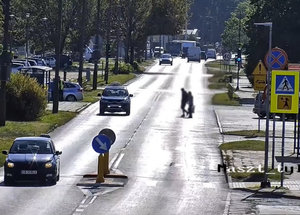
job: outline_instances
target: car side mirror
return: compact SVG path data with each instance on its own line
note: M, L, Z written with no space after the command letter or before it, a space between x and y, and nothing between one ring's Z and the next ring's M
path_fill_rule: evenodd
M133 94L129 94L129 97L133 97Z
M62 153L62 151L56 151L55 154L57 155L61 155Z
M3 150L2 153L2 154L7 155L8 155L8 151L7 150Z

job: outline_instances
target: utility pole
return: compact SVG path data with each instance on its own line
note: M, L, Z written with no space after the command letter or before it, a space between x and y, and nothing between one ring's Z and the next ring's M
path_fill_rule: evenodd
M2 0L2 6L4 15L3 32L3 49L2 53L0 57L0 64L1 68L0 73L0 79L1 83L0 90L0 126L5 126L6 118L6 81L9 80L11 59L11 53L8 52L9 34L9 30L10 10L10 0Z
M57 30L56 34L57 34L56 46L55 49L56 57L55 76L54 80L53 104L53 108L52 113L58 113L59 99L59 92L58 90L60 78L59 75L61 52L61 37L62 19L62 0L59 0L58 5L58 12L57 27L56 25Z
M105 74L105 83L108 84L108 80L109 66L109 61L110 45L110 32L111 28L110 24L111 18L110 20L111 16L111 0L109 2L108 10L107 21L106 38L106 57Z
M241 10L239 10L239 23L238 38L238 63L237 78L237 83L236 90L239 90L239 73L240 71L242 58L241 53Z
M79 50L79 65L78 82L81 87L82 85L82 81L83 63L83 58L84 46L85 28L85 24L86 4L86 0L82 0L82 9L81 13L80 28L80 33Z
M101 1L99 0L97 2L97 8L96 25L96 32L95 45L93 55L94 64L93 81L93 90L95 90L97 89L97 85L98 67L98 62L100 58L100 51L99 42L100 26L99 21L100 23L100 9Z
M28 63L28 57L29 47L28 36L29 38L28 33L29 29L27 28L29 28L28 24L28 20L30 16L30 13L26 13L26 30L25 28L26 32L26 36L25 34L26 38L26 63Z

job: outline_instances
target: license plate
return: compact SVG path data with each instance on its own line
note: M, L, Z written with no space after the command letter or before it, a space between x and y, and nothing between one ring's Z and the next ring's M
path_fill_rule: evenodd
M21 174L28 175L32 175L37 174L37 170L21 170Z

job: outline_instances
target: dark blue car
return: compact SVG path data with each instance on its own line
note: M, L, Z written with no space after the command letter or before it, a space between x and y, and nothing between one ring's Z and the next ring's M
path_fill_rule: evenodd
M7 157L4 164L4 182L6 185L10 185L17 181L37 180L43 182L54 184L59 180L60 172L60 155L63 153L60 151L56 151L54 144L52 140L49 136L46 135L41 137L20 137L15 139L9 151L2 151L3 154L8 156Z

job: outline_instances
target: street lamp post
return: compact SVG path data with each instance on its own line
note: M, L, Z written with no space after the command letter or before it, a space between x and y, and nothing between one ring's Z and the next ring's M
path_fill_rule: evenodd
M10 21L11 21L10 25L10 29L9 38L10 42L9 40L10 46L9 45L10 48L10 53L12 53L12 39L13 25L13 21L15 17L15 15L13 14L8 15L10 16Z
M30 16L30 13L26 13L26 30L25 28L26 32L26 54L25 59L26 57L26 64L28 61L28 50L29 46L28 41L28 20Z
M269 138L269 126L270 106L270 86L271 66L270 62L272 53L272 22L267 22L263 23L254 23L254 25L260 26L264 26L269 27L269 48L267 60L268 65L267 78L267 85L266 104L266 120L265 139L265 154L264 173L264 179L262 183L261 181L261 186L262 188L266 187L270 187L270 183L268 180L267 174L268 168L268 158Z
M45 56L45 41L46 27L46 22L48 19L49 18L45 17L43 18L42 18L44 30L43 39L42 54L43 59Z

